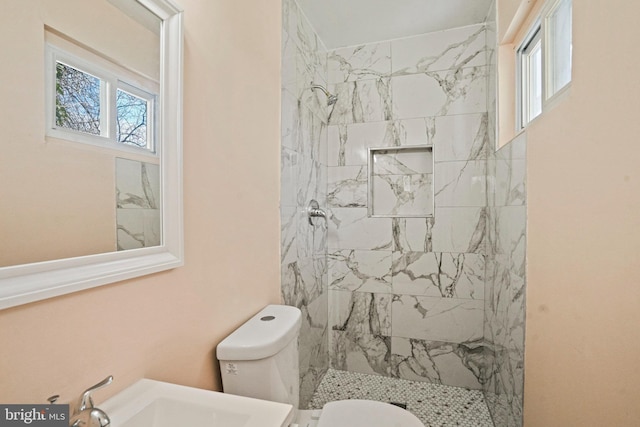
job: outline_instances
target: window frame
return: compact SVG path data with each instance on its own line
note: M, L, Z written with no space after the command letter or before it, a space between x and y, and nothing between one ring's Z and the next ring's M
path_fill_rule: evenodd
M147 143L146 147L137 146L133 144L129 144L119 141L117 137L118 133L117 129L112 130L118 146L128 146L137 149L142 149L155 154L157 151L156 135L157 119L157 109L156 107L157 95L125 82L121 80L118 80L118 84L114 91L116 99L111 103L111 107L116 111L112 113L116 119L113 123L117 128L117 91L122 91L136 97L147 101L149 107L147 109Z
M530 27L522 41L517 45L515 58L516 62L516 133L520 132L536 119L544 114L571 86L572 78L572 69L573 59L569 57L570 74L568 82L552 93L550 81L554 64L551 57L550 46L550 39L555 36L551 33L549 21L552 15L563 2L569 2L572 10L572 0L551 0L544 5L538 17ZM527 51L532 43L536 43L539 38L541 53L541 64L540 68L541 78L541 112L534 117L529 117L528 104L530 95L526 88L529 78L528 71L523 64L527 59ZM571 13L570 20L574 19ZM572 57L572 48L569 53Z
M516 68L517 72L517 121L518 119L517 129L524 129L529 123L542 114L542 107L538 114L531 116L530 108L531 102L531 87L530 60L533 52L538 45L541 53L541 66L540 73L544 67L544 62L542 29L539 21L537 21L521 44L517 51L517 64ZM544 76L541 74L541 89L542 97L541 101L544 105Z
M81 143L122 152L158 157L159 151L157 132L158 123L159 83L114 63L82 47L55 35L47 33L47 39L45 47L45 109L46 137ZM96 135L58 126L56 122L56 69L58 62L98 78L101 82L100 117L100 135ZM119 89L148 101L147 121L147 142L146 147L117 142L117 123L116 94Z
M544 14L544 23L545 39L550 41L557 36L553 31L553 27L550 23L553 15L560 7L565 2L569 3L570 11L570 22L571 32L569 60L569 80L564 85L553 90L553 86L550 82L554 75L554 68L557 64L552 60L554 44L549 42L544 52L544 62L543 62L545 81L545 96L549 102L559 94L563 92L570 84L572 80L572 75L573 61L571 48L573 39L572 35L573 19L573 8L572 4L573 0L553 0L545 7Z

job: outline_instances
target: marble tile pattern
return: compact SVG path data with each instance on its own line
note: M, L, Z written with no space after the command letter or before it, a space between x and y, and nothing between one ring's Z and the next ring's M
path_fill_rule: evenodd
M160 187L159 165L155 164L122 158L116 158L115 170L116 174L116 223L117 251L161 245Z
M372 214L379 216L408 217L425 217L433 214L433 174L404 174L400 175L390 174L383 174L372 176L372 192L371 196Z
M331 329L329 340L332 366L346 370L386 375L390 375L390 366L388 356L391 346L391 294L339 291L330 290L330 305L331 309L329 313Z
M455 72L460 69L486 65L486 53L485 28L480 25L476 25L435 32L392 41L391 46L393 53L393 65L392 69L393 75L407 75L446 70Z
M392 255L391 273L393 294L402 295L411 295L476 300L484 300L485 255L470 253L453 253L394 251Z
M414 217L425 217L433 215L434 198L433 189L433 156L431 147L409 148L404 147L403 149L377 149L372 151L371 189L369 195L372 216Z
M327 63L329 89L340 98L327 112L327 149L329 209L328 233L329 341L331 368L448 385L480 390L486 379L483 333L487 231L490 214L487 175L490 148L487 97L489 65L484 24L407 38L329 51ZM369 148L386 149L389 154L378 156L372 183L380 190L377 199L367 197L366 171ZM393 148L417 145L432 145L430 160ZM394 218L368 217L367 209L373 207L374 211L398 215ZM431 218L414 218L417 209Z
M331 251L328 255L328 268L330 272L329 279L329 290L337 290L382 293L391 293L392 267L392 251L344 250Z
M427 34L415 37L327 51L293 0L284 0L282 50L282 300L303 310L301 345L301 407L305 407L328 366L375 375L365 377L383 381L396 381L392 391L383 387L382 398L386 399L397 390L437 387L440 398L450 393L441 384L483 390L497 426L520 426L522 413L525 274L524 231L526 209L524 144L515 142L494 155L495 133L495 22ZM367 169L368 148L433 145L434 169L429 173L433 187L433 218L368 218ZM487 414L461 418L478 400L468 400L459 414L449 405L424 412L425 425L491 425ZM327 208L328 222L309 227L303 209L311 197ZM329 108L323 93L309 89L312 83L325 85L339 100ZM369 397L381 389L378 385L348 377L346 382L360 384ZM390 190L402 184L389 173L385 182ZM345 386L347 397L357 396ZM341 398L334 389L332 398Z
M470 341L462 343L455 343L393 337L392 342L394 350L392 356L393 376L418 381L424 381L466 388L468 384L486 376L487 363L484 354L484 344L482 340Z
M487 258L484 320L485 358L486 372L484 376L483 389L486 401L496 427L522 427L523 421L524 362L525 307L526 301L526 255L525 251L526 227L526 135L522 134L513 141L487 157L487 191L488 199L486 253ZM497 43L494 1L488 15L486 30L486 63L488 67L487 96L488 137L490 146L495 146L496 130L496 89L497 85L495 48Z
M313 409L320 409L327 403L332 401L350 399L364 399L406 405L406 409L416 415L426 427L447 427L451 426L474 427L494 427L481 391L410 380L401 379L329 369L312 397L309 407ZM317 421L310 417L310 421L300 427L313 427Z
M488 405L496 426L522 427L524 379L524 348L526 289L526 207L525 166L526 134L522 134L501 149L489 160L489 177L493 185L492 203L489 209L487 232L487 270L484 330L487 372L483 387Z
M300 355L300 408L305 407L329 365L328 334L328 317L327 222L319 218L310 226L305 210L312 198L317 200L323 209L327 206L327 101L325 95L311 88L312 83L327 86L327 59L326 50L294 0L283 0L282 59L281 181L281 295L283 303L301 308L302 322L299 341ZM332 198L338 206L350 194L345 188L344 193L333 193ZM351 171L345 171L344 180L349 180Z
M392 222L392 218L369 218L367 212L367 208L330 208L328 215L328 246L329 250L336 249L385 250L389 250L392 245L392 231L391 226Z
M338 167L331 167L330 175L331 179L328 183L328 187L332 189L328 194L327 202L328 206L333 208L366 207L367 203L368 172L366 166L340 166Z
M392 325L393 336L460 343L481 339L483 332L483 301L479 300L408 295L394 295L392 302Z
M384 43L380 44L373 44L337 49L329 52L328 59L328 81L333 84L363 80L375 80L376 78L389 76L392 70L391 57L391 43Z

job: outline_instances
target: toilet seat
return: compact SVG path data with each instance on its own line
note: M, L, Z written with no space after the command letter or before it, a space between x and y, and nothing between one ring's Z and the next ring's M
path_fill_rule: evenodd
M318 422L317 427L424 427L424 424L414 415L408 411L394 405L382 402L366 400L357 400L345 400L330 402L324 405Z

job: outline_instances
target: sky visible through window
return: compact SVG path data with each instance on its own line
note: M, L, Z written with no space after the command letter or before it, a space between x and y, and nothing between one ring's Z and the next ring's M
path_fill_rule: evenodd
M95 135L101 135L100 122L100 106L101 82L98 78L57 61L56 66L56 126Z
M123 143L145 148L147 145L147 121L148 101L122 90L118 89L116 96L117 122L117 141Z

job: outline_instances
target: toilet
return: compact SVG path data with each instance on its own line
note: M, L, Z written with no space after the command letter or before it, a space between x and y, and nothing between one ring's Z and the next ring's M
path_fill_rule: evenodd
M301 311L296 307L281 305L268 305L218 344L217 349L217 356L220 366L224 393L244 396L290 404L297 409L299 402L299 367L297 342L301 324ZM316 427L424 427L420 420L408 411L389 403L365 400L344 400L328 403L323 407Z

